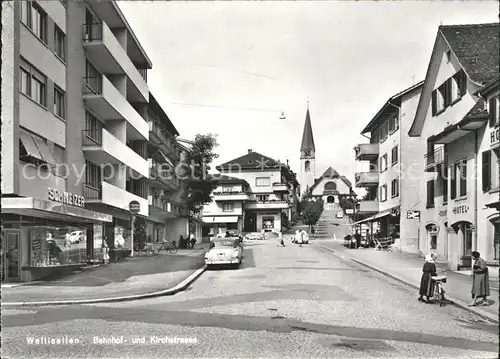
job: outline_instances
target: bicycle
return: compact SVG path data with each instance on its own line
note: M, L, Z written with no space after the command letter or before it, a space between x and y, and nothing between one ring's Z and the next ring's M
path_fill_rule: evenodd
M442 284L447 282L446 272L444 270L443 272L439 272L440 275L431 278L435 286L434 289L434 298L439 301L441 307L443 306L446 299L445 296L445 291Z
M175 241L168 241L164 239L163 238L162 243L158 249L157 251L158 255L162 249L169 253L173 254L177 253L179 248L178 247Z

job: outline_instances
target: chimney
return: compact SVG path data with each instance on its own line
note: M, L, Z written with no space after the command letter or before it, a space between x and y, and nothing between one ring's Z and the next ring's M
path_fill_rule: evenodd
M252 153L253 152L252 149L248 149L248 154Z

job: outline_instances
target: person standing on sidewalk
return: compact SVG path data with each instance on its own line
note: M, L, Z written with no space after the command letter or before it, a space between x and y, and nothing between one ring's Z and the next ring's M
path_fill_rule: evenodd
M423 302L428 303L434 292L434 284L432 280L432 276L436 276L437 274L436 266L434 262L434 256L431 254L427 254L425 257L425 262L422 270L423 274L422 273L420 288L419 292L420 296L419 296L418 300ZM426 299L423 298L425 295Z
M480 257L480 253L476 251L472 252L473 261L472 269L472 286L471 295L472 293L473 302L468 305L471 306L476 306L478 298L483 298L482 306L488 304L487 298L490 294L489 281L489 277L488 268L485 261Z

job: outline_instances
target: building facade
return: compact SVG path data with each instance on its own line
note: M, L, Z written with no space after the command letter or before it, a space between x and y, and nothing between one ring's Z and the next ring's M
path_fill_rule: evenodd
M153 66L115 1L95 2L63 1L17 1L2 3L2 132L2 174L3 274L5 280L27 281L46 276L52 268L78 266L102 258L101 247L105 238L110 248L121 247L132 250L130 201L138 202L140 207L138 216L147 219L155 208L150 196L151 146L150 136L153 132L148 115L150 96L147 80L147 70ZM161 222L164 218L156 217L152 221ZM174 203L171 191L168 200Z
M315 179L314 184L309 189L309 195L312 200L321 200L324 204L324 209L335 209L335 205L339 206L343 198L347 198L352 199L356 197L355 193L352 189L352 184L346 177L341 175L330 166L320 177Z
M230 222L226 222L229 229L229 223L234 222L234 218L238 217L238 225L231 225L241 228L243 232L280 231L287 226L292 216L292 209L296 202L295 197L298 183L288 164L284 164L271 158L250 150L246 155L225 163L216 167L221 177L221 189L232 186L237 186L238 194L227 197L223 194L214 193L214 203L207 206L203 214L205 221L217 216L221 209L225 216L233 216ZM227 176L234 179L228 179L233 183L226 183ZM234 178L241 180L240 184L235 182ZM240 185L242 194L239 193ZM239 216L243 217L240 222Z
M412 138L407 135L408 129L412 124L423 83L419 83L391 97L360 134L364 135L370 133L370 143L356 145L355 150L355 157L361 170L355 174L355 187L364 187L367 191L365 198L357 203L356 213L358 218L363 217L358 223L368 225L371 234L379 233L381 237L395 236L402 250L410 252L417 252L418 244L418 219L408 218L407 213L414 209L418 209L420 199L414 189L418 186L419 178L413 174L414 166L419 160L418 151L421 147L419 138Z
M452 269L471 268L471 251L481 250L481 256L490 262L498 257L494 239L498 214L494 199L498 194L498 161L497 152L491 142L491 135L497 126L496 105L487 108L484 98L478 97L478 90L498 76L498 44L499 24L487 24L443 26L439 27L415 118L409 132L409 136L420 136L424 142L425 153L421 162L422 176L419 192L425 200L421 207L420 235L419 250L423 253L433 252L446 261ZM495 103L495 91L486 91L485 95L488 101Z

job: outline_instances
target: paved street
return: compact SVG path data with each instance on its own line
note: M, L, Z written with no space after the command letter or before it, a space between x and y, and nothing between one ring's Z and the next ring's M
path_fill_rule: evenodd
M351 262L344 262L331 254L311 245L300 248L287 239L285 248L277 247L275 242L261 241L245 242L244 262L240 270L221 270L207 271L186 291L172 296L122 303L25 309L3 309L2 358L163 358L167 357L242 358L322 358L413 357L498 358L498 329L467 312L453 306L441 307L418 302L415 290ZM51 338L65 337L74 340L80 340L80 344L27 345L28 336ZM196 338L197 344L174 344L150 343L151 336L161 337ZM123 337L124 343L88 345L96 335L100 338ZM133 339L145 336L145 343L132 343Z

